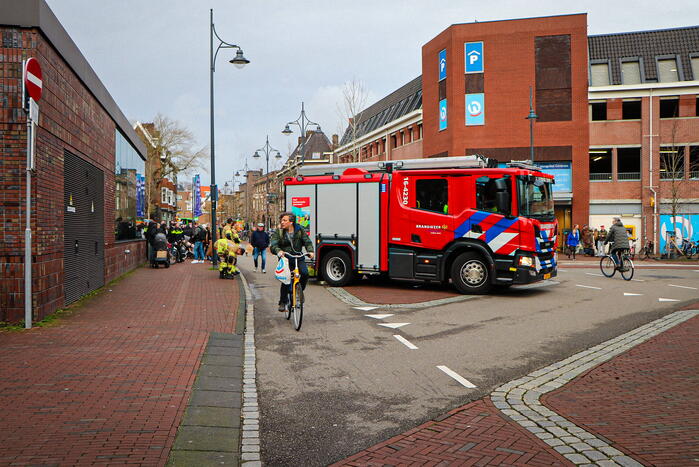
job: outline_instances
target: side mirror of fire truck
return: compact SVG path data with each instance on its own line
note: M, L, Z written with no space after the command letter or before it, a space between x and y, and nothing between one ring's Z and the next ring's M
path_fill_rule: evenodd
M496 195L496 201L499 212L505 215L510 215L510 197L507 184L508 182L504 179L495 179Z

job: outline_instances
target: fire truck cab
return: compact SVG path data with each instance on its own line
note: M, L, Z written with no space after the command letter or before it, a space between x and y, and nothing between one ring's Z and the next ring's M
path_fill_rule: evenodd
M383 274L395 279L449 282L461 293L486 293L491 287L530 283L557 276L556 255L557 228L552 193L553 176L539 172L536 167L525 162L513 162L499 169L496 162L479 155L471 156L302 167L297 177L285 179L287 209L296 215L298 223L307 229L316 246L316 271L331 286L347 285L358 275Z

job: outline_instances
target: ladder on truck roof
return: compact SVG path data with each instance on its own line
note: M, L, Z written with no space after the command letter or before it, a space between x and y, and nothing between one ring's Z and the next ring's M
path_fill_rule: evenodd
M407 170L455 168L453 169L492 168L497 167L497 161L478 154L465 156L402 160L386 161L378 161L354 163L305 166L299 168L298 174L303 176L324 175L342 175L344 171L350 168L358 168L366 170L368 172L390 172L396 169Z

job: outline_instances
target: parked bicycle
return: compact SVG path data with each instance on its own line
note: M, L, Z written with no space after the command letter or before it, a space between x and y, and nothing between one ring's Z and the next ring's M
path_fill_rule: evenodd
M634 272L634 268L633 261L629 258L629 249L624 249L622 250L618 250L611 254L605 256L600 259L600 267L602 274L606 277L613 277L617 270L618 270L624 280L629 281L633 278Z
M288 321L293 315L293 323L295 331L299 331L301 327L303 316L304 296L301 284L301 275L298 266L298 261L303 259L309 254L293 255L286 253L287 258L288 257L297 259L294 270L291 273L291 277L289 300L285 314L285 317Z

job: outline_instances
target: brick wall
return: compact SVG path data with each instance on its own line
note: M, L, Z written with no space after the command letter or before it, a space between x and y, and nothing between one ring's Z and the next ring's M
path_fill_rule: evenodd
M124 244L114 245L114 190L115 124L98 102L38 30L7 27L1 27L0 68L1 95L0 102L0 145L3 157L0 161L0 218L3 224L0 232L0 321L16 322L24 317L24 229L26 134L26 121L20 103L22 59L36 57L42 66L43 88L36 142L35 171L32 178L32 211L33 299L34 319L40 319L64 305L63 274L64 152L68 151L86 160L104 172L104 197L105 282L138 264L137 257L144 258L143 247L135 244L129 248L136 254L122 260Z

